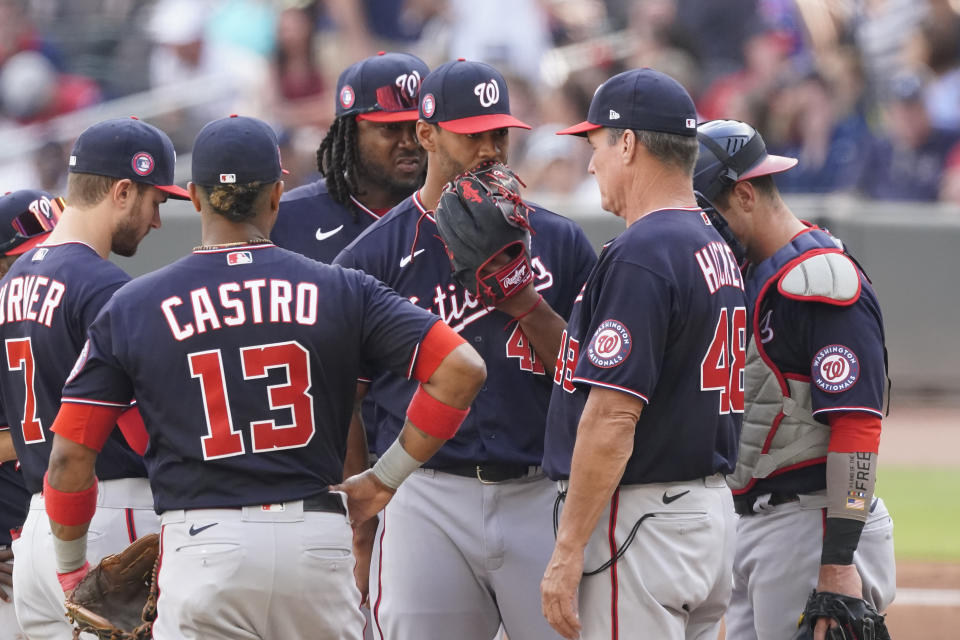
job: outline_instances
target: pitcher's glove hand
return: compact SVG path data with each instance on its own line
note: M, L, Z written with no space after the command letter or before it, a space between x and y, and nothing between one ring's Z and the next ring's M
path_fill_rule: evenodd
M106 557L86 575L68 597L66 603L67 615L76 626L73 638L79 638L81 632L93 634L104 640L144 640L152 637L152 623L156 617L157 582L156 569L159 552L159 535L151 534L137 540L121 552Z
M814 628L819 618L827 618L837 621L837 626L827 630L826 640L891 640L884 621L884 616L880 614L865 600L837 593L813 591L808 599L798 625L799 629L793 640L811 640L814 636Z
M468 291L485 305L491 307L519 292L534 280L529 255L530 237L529 208L519 196L520 180L510 168L501 163L490 161L458 176L445 187L435 211L437 227L451 263L454 278ZM505 254L509 261L495 269L487 267L499 254Z

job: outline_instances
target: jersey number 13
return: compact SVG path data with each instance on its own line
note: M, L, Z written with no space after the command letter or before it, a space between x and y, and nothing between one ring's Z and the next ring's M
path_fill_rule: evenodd
M252 445L255 453L302 447L309 443L315 432L313 399L310 390L312 383L308 351L296 341L245 347L240 349L243 378L249 380L267 377L269 369L282 368L286 375L286 383L267 386L267 398L270 410L289 409L294 417L291 424L277 425L275 420L250 421ZM200 380L208 434L201 439L205 460L244 454L245 447L242 435L235 427L227 395L221 350L217 349L187 354L191 376Z

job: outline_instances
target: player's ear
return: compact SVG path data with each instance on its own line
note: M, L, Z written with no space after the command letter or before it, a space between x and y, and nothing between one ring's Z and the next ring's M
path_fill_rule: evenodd
M279 209L280 200L284 190L284 182L280 179L270 188L270 206L272 211L277 212Z
M752 183L746 180L735 183L732 190L730 200L738 205L738 208L743 211L750 212L755 208L757 199L757 194Z
M136 199L138 192L136 185L130 179L120 179L114 183L110 191L110 196L115 204L121 208L124 208L130 202Z
M638 149L638 141L635 132L628 128L620 137L615 144L616 144L624 165L628 165L633 161Z
M199 195L199 191L196 184L195 185L192 181L188 183L188 190L190 197L190 199L197 212L201 212L201 203Z
M436 139L437 130L430 124L420 119L416 124L416 138L421 146L428 152L435 152L437 148Z

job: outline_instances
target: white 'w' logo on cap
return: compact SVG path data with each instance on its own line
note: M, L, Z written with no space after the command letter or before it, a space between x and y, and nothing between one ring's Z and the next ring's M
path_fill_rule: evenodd
M489 107L499 102L499 87L496 79L491 79L489 82L476 85L474 89L474 94L479 98L481 105L485 108Z

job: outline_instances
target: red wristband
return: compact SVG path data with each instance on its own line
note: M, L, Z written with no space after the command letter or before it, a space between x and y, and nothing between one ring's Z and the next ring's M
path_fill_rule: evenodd
M407 411L407 419L416 427L429 435L442 439L447 440L453 437L469 412L469 409L459 409L446 404L432 397L420 386L412 398Z
M91 488L77 492L66 492L55 489L48 483L48 474L44 474L43 493L46 511L52 521L63 526L76 526L86 524L91 521L96 510L97 500L98 483L96 477Z
M90 566L89 562L85 562L83 566L73 571L66 573L57 573L58 580L64 593L68 593L74 590L80 582L87 574L89 572Z

